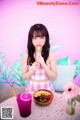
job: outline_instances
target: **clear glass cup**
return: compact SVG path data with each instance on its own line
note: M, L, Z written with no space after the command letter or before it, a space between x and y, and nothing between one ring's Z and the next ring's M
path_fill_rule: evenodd
M71 98L73 99L68 99L67 102L66 109L66 113L70 115L74 115L75 113L76 102L75 98Z

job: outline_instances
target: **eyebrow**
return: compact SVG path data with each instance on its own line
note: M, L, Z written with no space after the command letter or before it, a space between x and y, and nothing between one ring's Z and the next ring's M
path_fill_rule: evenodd
M33 36L33 38L37 37L35 38L40 37L46 37L44 36Z
M33 35L33 37L45 37L45 35Z

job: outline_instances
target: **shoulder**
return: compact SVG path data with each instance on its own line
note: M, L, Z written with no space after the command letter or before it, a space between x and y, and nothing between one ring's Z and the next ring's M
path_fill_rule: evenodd
M25 52L23 55L23 60L27 60L28 56L27 52L26 54Z
M56 58L54 52L50 51L49 54L49 60L52 61L56 61Z
M54 52L50 51L49 54L50 59L51 58L55 58L55 56Z

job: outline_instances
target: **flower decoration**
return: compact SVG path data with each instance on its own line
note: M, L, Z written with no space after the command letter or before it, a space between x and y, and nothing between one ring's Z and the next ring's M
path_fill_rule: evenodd
M66 109L67 114L72 115L76 114L75 113L76 100L75 97L80 94L80 89L76 84L72 82L68 82L64 87L64 90L63 95L67 98L67 102Z
M77 85L72 82L68 82L64 87L64 91L63 94L67 99L71 99L76 97L76 96L80 94L80 89Z

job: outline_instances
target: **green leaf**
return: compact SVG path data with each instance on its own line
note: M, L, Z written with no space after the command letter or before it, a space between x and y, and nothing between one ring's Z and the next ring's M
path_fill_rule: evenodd
M76 65L76 69L75 73L76 73L74 77L75 79L80 73L80 60L75 60L74 63Z
M10 78L9 82L10 82L14 79L16 78L14 76Z
M0 59L0 64L2 61L5 57L6 56L2 56Z
M9 73L9 68L7 67L5 68L4 77L7 78L7 76Z
M17 78L20 82L22 80L21 77L20 78L17 74L13 74L11 75L15 77L13 78Z
M20 56L23 56L24 54L25 53L21 53Z
M54 38L50 38L50 43L54 41L56 39Z
M0 54L3 54L3 52L0 52Z
M65 57L65 58L58 60L57 63L59 65L69 65L70 63L69 57Z
M16 84L18 84L16 85L22 86L22 85L19 81L15 81L11 83Z
M74 78L76 78L80 73L76 73L78 74L75 74Z
M31 80L29 79L28 79L24 81L26 85L27 84L29 84L27 83Z
M4 77L4 79L6 79L6 75L8 71L7 67L6 66L6 61L4 61L1 66L1 72Z
M22 79L22 75L20 74L20 70L19 72L15 67L14 69L15 75L19 76L20 79Z
M18 74L19 74L19 70L15 68L13 68L14 72Z
M74 77L75 79L77 77L77 73Z
M20 71L22 67L21 65L18 67L18 71Z
M9 83L7 82L0 81L0 85L4 85Z
M7 77L8 78L10 78L12 75L13 71L10 71Z
M0 76L0 79L4 79L4 76Z
M80 60L76 60L73 62L77 65L80 65Z
M62 47L61 45L54 45L56 46L52 46L51 45L50 50L54 50L59 48L63 48Z
M28 83L30 79L28 79L24 81L25 80L22 80L23 82L23 86L26 86Z

